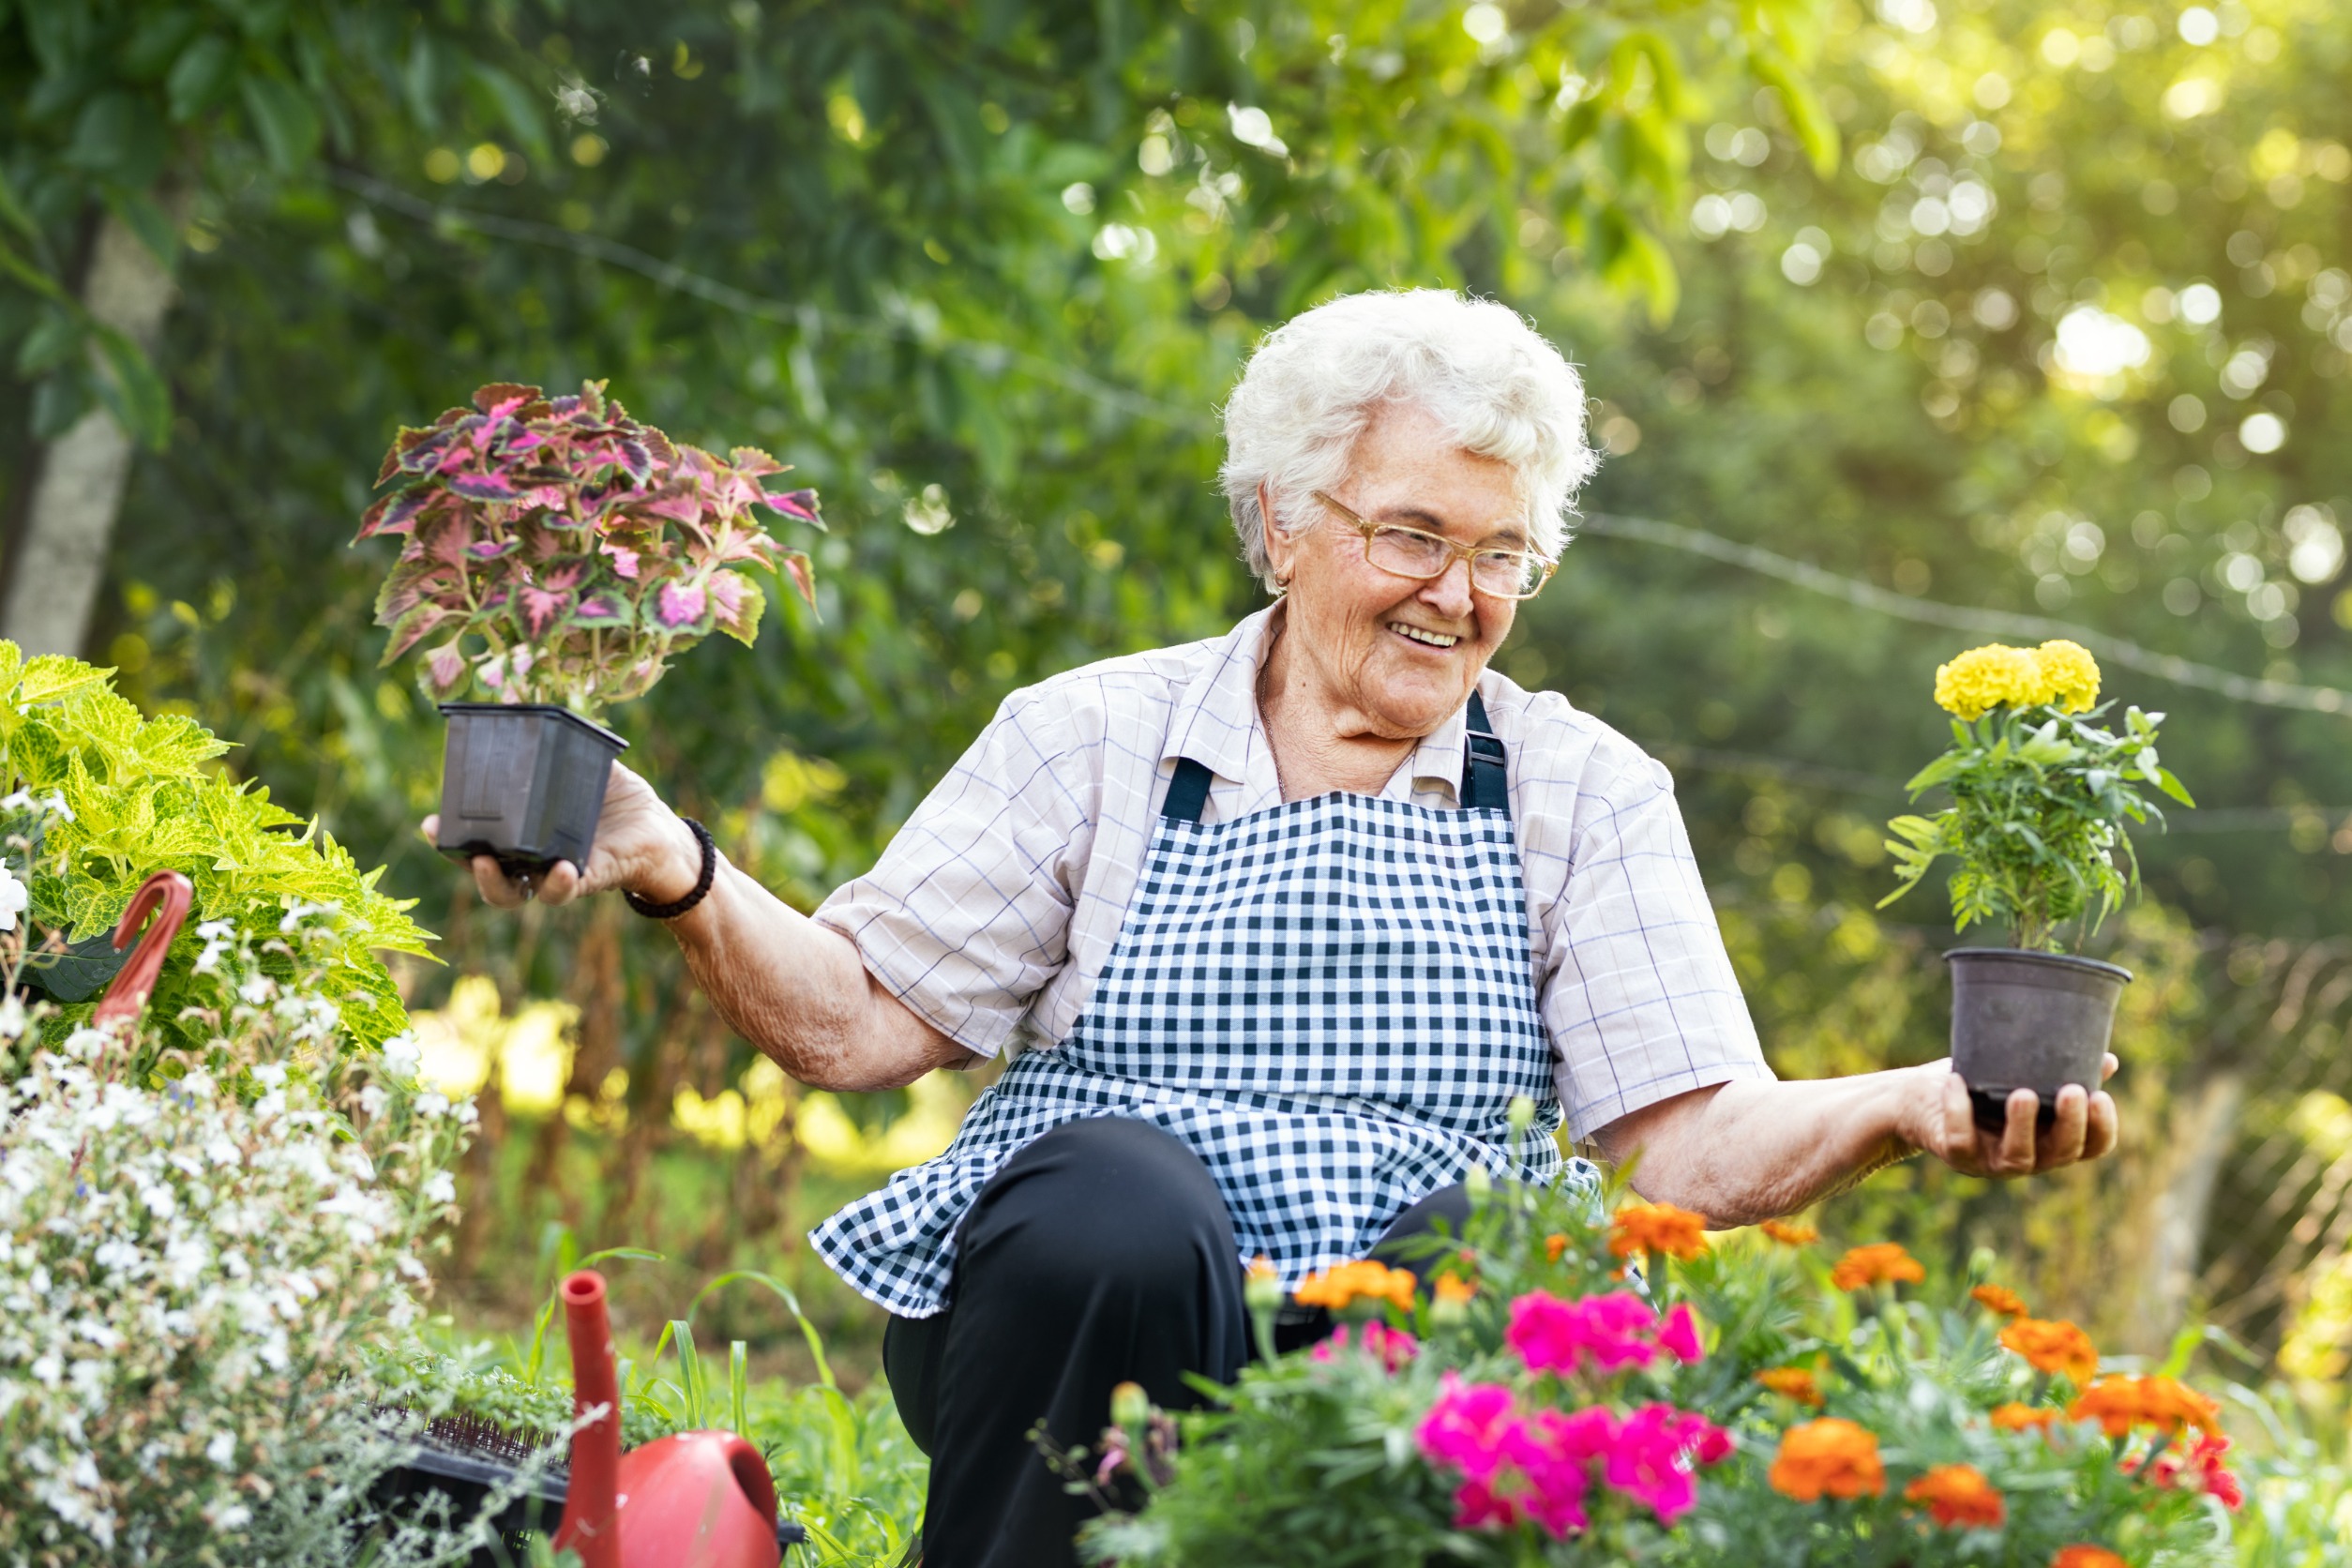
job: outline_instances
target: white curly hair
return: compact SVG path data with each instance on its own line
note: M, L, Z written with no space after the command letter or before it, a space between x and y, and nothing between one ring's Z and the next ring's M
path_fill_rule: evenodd
M1410 404L1429 414L1467 451L1505 462L1515 474L1536 549L1556 559L1567 541L1571 501L1599 461L1585 441L1586 407L1577 370L1529 322L1505 306L1435 288L1345 294L1296 316L1262 339L1222 412L1228 453L1219 475L1246 563L1261 580L1274 587L1259 497L1261 484L1278 498L1274 525L1287 535L1319 522L1320 509L1303 505L1312 490L1339 488L1363 431L1385 404Z

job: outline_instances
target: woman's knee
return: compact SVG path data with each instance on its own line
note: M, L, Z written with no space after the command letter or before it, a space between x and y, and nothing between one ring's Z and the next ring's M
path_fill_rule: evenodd
M1008 1160L977 1199L960 1242L965 1270L1014 1273L1042 1283L1057 1279L1148 1290L1194 1288L1203 1268L1232 1267L1236 1253L1229 1213L1208 1169L1185 1144L1156 1125L1125 1118L1094 1118L1063 1124L1032 1141Z

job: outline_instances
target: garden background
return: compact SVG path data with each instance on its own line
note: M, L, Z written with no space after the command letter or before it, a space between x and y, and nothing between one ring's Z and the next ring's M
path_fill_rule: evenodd
M942 1145L985 1073L870 1097L804 1093L716 1022L663 940L613 901L511 918L483 911L415 829L438 798L441 727L370 625L381 551L346 549L386 439L492 381L596 379L681 439L770 448L824 495L816 615L783 595L758 649L714 646L615 717L637 765L746 866L804 908L867 865L1008 690L1093 658L1217 632L1255 603L1214 489L1217 402L1258 332L1335 291L1403 282L1470 287L1525 310L1586 369L1606 462L1565 565L1500 659L1517 680L1557 687L1667 761L1765 1044L1785 1075L1844 1073L1941 1054L1944 919L1926 892L1887 911L1882 825L1945 726L1927 697L1936 664L1973 642L2073 635L2102 656L2109 693L2169 714L2165 760L2203 804L2140 845L2149 897L2095 944L2139 972L2118 1027L2126 1151L2098 1168L2003 1187L1908 1166L1825 1208L1823 1227L1952 1262L1994 1246L2040 1302L2119 1349L2156 1351L2194 1313L2340 1428L2352 1327L2352 452L2342 404L2352 336L2352 16L2326 1L1755 0L1749 4L912 0L897 5L267 4L258 0L0 2L1 634L106 664L146 710L191 713L238 746L220 764L326 824L438 933L441 962L399 971L435 1074L483 1097L437 1305L457 1335L518 1329L568 1250L630 1244L666 1259L613 1265L622 1319L650 1328L722 1269L757 1266L797 1288L851 1383L872 1375L880 1320L811 1261L800 1235L841 1199ZM805 1375L806 1347L772 1297L715 1299L710 1332L752 1342L755 1370Z

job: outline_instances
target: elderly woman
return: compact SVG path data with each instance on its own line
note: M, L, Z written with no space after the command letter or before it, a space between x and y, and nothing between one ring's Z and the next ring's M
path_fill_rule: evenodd
M811 1242L852 1287L893 1314L884 1357L907 1425L934 1458L926 1542L937 1568L1067 1562L1079 1513L1026 1437L1040 1419L1062 1443L1091 1440L1120 1380L1184 1404L1186 1372L1229 1380L1245 1357L1244 1264L1267 1258L1285 1284L1463 1212L1460 1183L1473 1167L1528 1182L1561 1176L1556 1130L1637 1166L1638 1190L1733 1225L1798 1209L1882 1164L1922 1150L1971 1173L2023 1174L2104 1153L2117 1137L2113 1101L2069 1088L2039 1139L2032 1093L2019 1091L1998 1138L1978 1133L1964 1086L1944 1063L1821 1082L1774 1082L1738 990L1663 766L1556 693L1526 691L1488 667L1518 610L1553 575L1571 492L1591 472L1578 376L1552 347L1504 307L1430 291L1345 296L1300 316L1264 339L1227 406L1224 485L1245 557L1274 600L1218 639L1093 664L1014 694L872 868L805 918L723 861L705 834L617 766L591 864L549 874L547 902L613 887L668 925L723 1016L799 1080L864 1091L1009 1055L947 1152L825 1221ZM1514 1139L1508 1108L1532 1097L1541 1137ZM520 896L485 859L474 870L492 902Z

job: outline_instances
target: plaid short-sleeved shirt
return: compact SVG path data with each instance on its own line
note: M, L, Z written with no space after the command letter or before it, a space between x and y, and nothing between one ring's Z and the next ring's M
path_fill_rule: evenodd
M1222 638L1087 665L1011 695L978 739L894 838L872 871L838 888L815 917L853 939L868 970L906 1004L958 1044L984 1056L1055 1046L1083 1015L1126 917L1176 759L1191 756L1214 776L1204 822L1229 821L1282 804L1280 787L1255 695L1258 660L1274 607L1246 618ZM1511 813L1523 871L1534 982L1570 1135L1580 1139L1630 1112L1687 1091L1735 1079L1771 1078L1697 872L1666 768L1555 692L1530 692L1489 669L1478 688L1509 757ZM1462 773L1466 725L1459 714L1420 743L1380 798L1450 807Z

